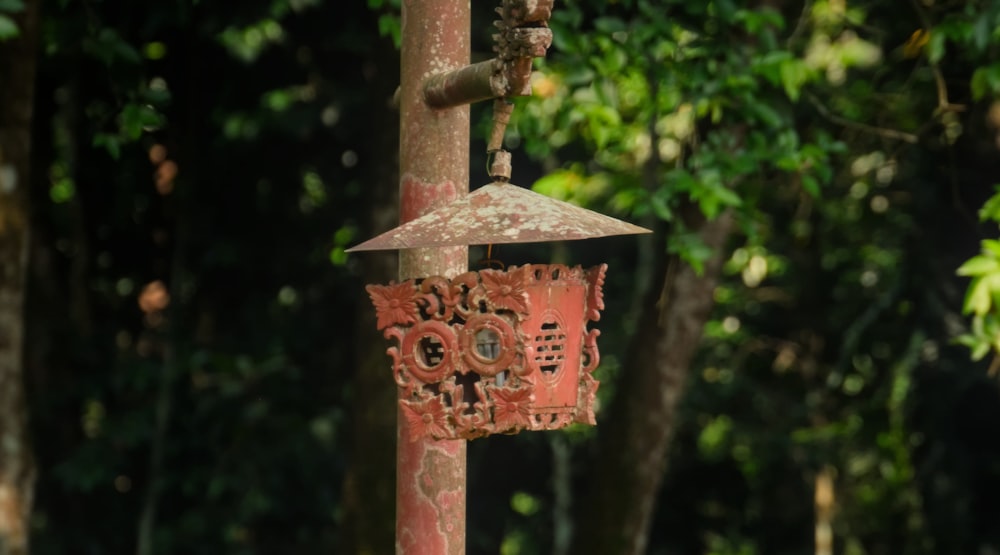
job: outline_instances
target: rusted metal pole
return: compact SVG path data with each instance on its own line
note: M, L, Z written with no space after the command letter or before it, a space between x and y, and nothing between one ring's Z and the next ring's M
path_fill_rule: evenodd
M402 7L402 35L400 103L401 115L400 186L401 224L409 221L467 194L469 179L469 109L467 105L435 110L426 105L423 92L424 81L430 76L467 66L470 56L470 2L466 0L404 0ZM411 440L407 420L400 413L397 428L397 494L396 553L408 555L460 555L465 553L466 468L466 440ZM406 249L400 252L399 276L401 280L436 275L452 277L467 271L467 247Z

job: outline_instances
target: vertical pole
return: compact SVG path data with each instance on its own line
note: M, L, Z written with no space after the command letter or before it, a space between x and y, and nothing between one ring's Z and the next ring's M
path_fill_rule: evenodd
M400 189L401 223L407 222L468 193L469 109L467 105L439 110L428 108L422 93L424 80L434 74L463 67L470 62L470 0L404 0L402 4L400 108L401 112ZM397 490L396 553L408 555L460 555L465 554L466 444L464 440L410 440L406 419L397 415ZM453 277L467 270L467 247L401 250L399 276L401 280L434 275Z

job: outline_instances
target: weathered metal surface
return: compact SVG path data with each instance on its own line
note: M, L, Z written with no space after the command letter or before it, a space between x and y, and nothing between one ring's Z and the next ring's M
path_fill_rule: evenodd
M519 25L541 22L546 22L550 19L554 3L554 0L510 0L504 3L504 9L509 11L504 15Z
M353 251L396 249L439 246L539 242L582 239L618 235L651 233L650 230L561 201L534 192L511 184L491 183L432 212L349 249Z
M552 41L552 32L546 26L551 13L553 0L505 0L498 10L502 19L494 22L499 32L494 36L496 57L490 60L455 70L436 73L427 79L424 86L424 99L430 107L441 108L462 105L490 98L531 95L530 79L533 57L544 56Z
M512 171L511 156L510 152L499 150L492 154L493 159L490 165L490 174L496 182L508 182Z
M504 134L508 124L514 107L513 103L506 99L498 98L494 101L493 110L493 124L487 144L487 152L495 152L500 150L503 146ZM509 179L509 172L507 176Z
M443 108L468 104L507 95L508 80L503 78L497 64L497 59L490 59L449 72L437 74L428 78L424 86L424 98L428 105L437 108Z
M378 328L397 344L387 351L392 359L395 380L400 389L400 409L408 425L409 437L400 441L420 442L431 439L470 439L496 433L557 429L575 422L594 424L593 406L598 383L591 374L600 362L596 341L599 330L586 328L589 321L598 321L603 305L602 291L606 264L585 271L578 267L538 264L514 267L506 271L486 270L465 273L450 280L439 276L387 285L369 285L367 289L376 308Z
M469 107L431 110L423 100L422 85L427 76L463 67L469 63L470 6L468 1L442 0L405 0L402 6L400 111L401 223L419 217L465 194L468 190ZM466 442L461 440L410 441L409 421L400 412L397 431L396 553L410 555L461 555L465 553L466 461ZM431 275L455 276L467 270L467 247L415 249L400 253L399 279Z

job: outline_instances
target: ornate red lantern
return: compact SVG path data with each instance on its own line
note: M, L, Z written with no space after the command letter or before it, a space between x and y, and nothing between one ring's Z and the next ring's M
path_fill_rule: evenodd
M594 403L598 383L592 375L599 361L596 339L600 332L587 326L600 318L606 264L588 270L556 264L534 264L502 270L487 269L451 277L430 276L387 285L366 286L377 311L377 327L396 344L388 349L400 395L400 408L407 421L410 438L469 439L496 433L562 428L574 422L595 424ZM469 194L353 248L348 251L458 246L565 240L651 232L646 229L509 184L511 155L500 147L513 106L506 97L530 94L532 57L543 56L553 37L547 26L553 0L504 0L500 9L494 59L436 75L422 81L423 102L437 110L494 97L494 124L486 149L493 157L490 175L496 180ZM402 191L420 190L415 176L403 174Z
M604 307L602 290L607 266L603 264L586 270L559 264L531 264L504 270L486 269L452 277L434 276L366 287L377 312L377 326L396 344L388 349L400 395L400 408L410 424L411 441L425 436L440 439L470 439L496 433L557 429L575 422L595 424L594 405L598 382L592 375L598 365L597 330L587 325L598 320ZM562 240L648 232L648 230L502 182L495 181L448 205L350 249L367 250Z

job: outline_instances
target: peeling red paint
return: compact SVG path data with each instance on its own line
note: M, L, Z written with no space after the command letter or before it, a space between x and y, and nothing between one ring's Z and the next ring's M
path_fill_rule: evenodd
M438 183L431 183L425 182L412 175L404 175L401 180L400 187L401 200L400 205L400 223L408 222L437 208L445 205L455 200L458 195L456 184L448 180Z
M455 461L465 461L467 443L457 440L409 442L406 418L399 418L397 485L397 502L400 513L397 517L397 553L434 555L439 554L463 554L465 531L465 467L456 465Z
M578 422L594 425L597 382L592 375L600 360L596 340L599 330L587 326L601 317L606 264L588 270L557 264L532 264L500 271L491 269L465 273L451 280L438 275L391 285L369 285L367 289L376 308L378 328L395 343L387 351L399 391L400 407L411 435L405 439L412 442L430 439L472 439L498 433L515 433L521 430L553 430ZM421 467L421 487L428 488L445 481ZM431 352L419 346L437 344ZM420 311L418 305L437 308ZM491 339L480 345L484 333Z

